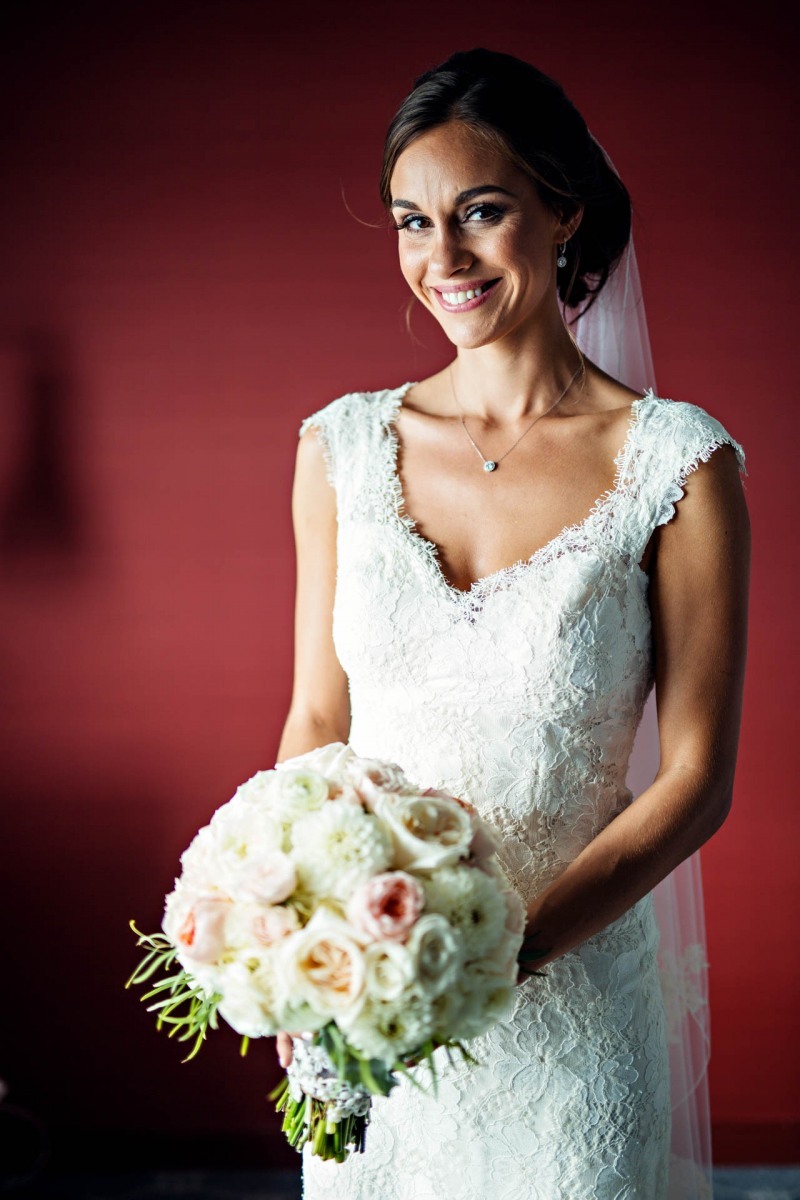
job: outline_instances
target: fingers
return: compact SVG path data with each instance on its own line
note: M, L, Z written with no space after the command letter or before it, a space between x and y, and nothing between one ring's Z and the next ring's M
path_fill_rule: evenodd
M281 1030L277 1035L277 1049L279 1061L282 1068L287 1068L293 1060L293 1049L291 1037L292 1036L289 1032Z

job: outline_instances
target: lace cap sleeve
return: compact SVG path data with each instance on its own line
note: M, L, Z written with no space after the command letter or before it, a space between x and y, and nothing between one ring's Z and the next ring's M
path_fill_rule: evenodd
M747 475L744 449L720 421L698 405L654 396L653 405L647 410L633 456L636 482L631 495L632 503L623 522L625 548L639 561L655 528L669 522L675 514L676 505L685 494L684 487L689 476L722 445L729 444L734 448L741 475Z

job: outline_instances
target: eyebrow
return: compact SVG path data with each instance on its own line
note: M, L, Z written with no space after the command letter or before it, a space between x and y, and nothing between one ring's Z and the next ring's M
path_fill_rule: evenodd
M482 185L460 192L455 199L455 204L459 205L479 195L487 193L500 193L515 198L515 194L497 185ZM407 209L416 210L420 208L420 206L404 199L392 199L390 207L399 207Z

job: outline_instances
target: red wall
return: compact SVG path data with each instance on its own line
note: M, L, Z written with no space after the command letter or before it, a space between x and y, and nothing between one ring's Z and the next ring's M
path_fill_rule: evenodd
M734 812L704 853L713 994L713 1102L720 1158L784 1158L800 1115L795 1030L798 994L795 766L790 759L796 668L796 508L789 474L797 455L797 371L789 319L796 275L797 169L790 155L796 46L789 20L763 6L731 24L729 8L624 5L446 4L283 8L251 3L19 6L3 64L0 325L0 607L6 844L3 875L6 952L0 1068L15 1100L39 1111L55 1130L263 1135L278 1128L264 1095L275 1079L273 1044L255 1045L242 1064L235 1036L221 1033L188 1065L123 983L138 956L127 920L155 929L183 847L239 782L274 760L290 693L294 570L289 493L300 419L345 390L395 385L441 367L449 347L424 313L415 316L416 342L409 340L401 316L406 297L391 236L361 221L380 221L377 181L384 128L415 75L456 49L482 44L524 56L561 81L621 170L639 210L636 228L660 394L703 404L745 445L754 543L750 656Z

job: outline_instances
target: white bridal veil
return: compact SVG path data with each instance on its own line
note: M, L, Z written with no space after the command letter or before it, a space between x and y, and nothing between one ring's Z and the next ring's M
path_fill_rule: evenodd
M653 891L660 936L659 958L670 1045L670 1088L672 1108L672 1131L669 1200L708 1200L712 1195L711 1164L711 1139L707 1071L710 1043L706 948L699 851L677 867ZM656 386L639 272L632 237L618 265L591 306L575 320L576 310L562 307L562 314L575 324L569 326L582 353L604 371L640 393ZM646 789L658 771L660 751L654 690L648 699L634 745L627 780L634 797ZM618 174L607 152L600 147L609 166Z

